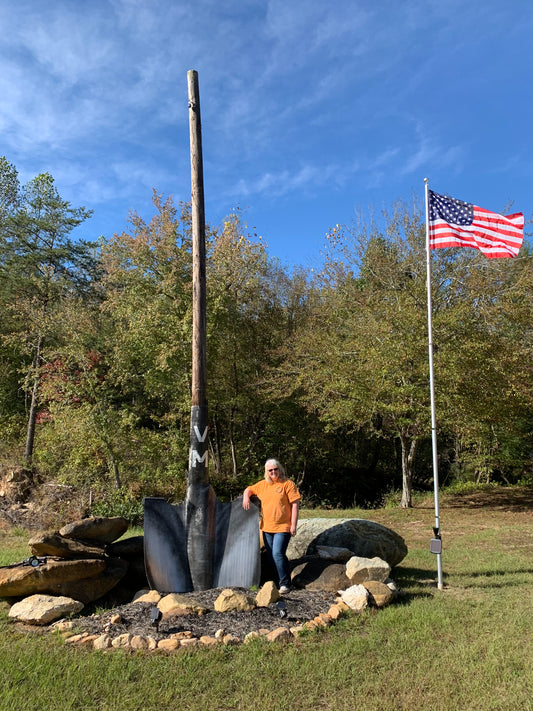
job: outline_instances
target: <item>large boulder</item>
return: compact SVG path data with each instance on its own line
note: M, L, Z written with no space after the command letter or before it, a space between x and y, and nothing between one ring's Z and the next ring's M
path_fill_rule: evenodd
M35 567L22 563L0 568L0 597L20 597L30 595L34 593L63 594L62 586L67 583L73 583L81 579L93 578L103 572L106 568L106 561L99 559L71 560L63 560L55 558L47 558L46 562L40 563Z
M103 543L111 543L121 537L127 530L129 526L128 520L122 517L106 517L104 518L90 517L66 525L61 528L59 532L62 537L84 540L96 540Z
M317 518L313 519L300 519L297 535L291 538L287 552L289 559L294 560L307 556L316 554L319 546L330 546L350 549L354 555L367 558L379 557L393 567L401 562L407 554L408 550L404 540L400 535L383 525L366 519L333 519Z

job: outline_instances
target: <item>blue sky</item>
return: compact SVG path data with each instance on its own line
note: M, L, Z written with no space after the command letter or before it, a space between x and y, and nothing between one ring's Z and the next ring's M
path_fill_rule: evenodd
M529 219L533 211L532 175L533 171L533 4L528 0L243 0L3 0L0 4L0 154L16 165L23 183L45 170L52 174L62 197L94 210L94 217L77 231L87 239L124 230L130 209L150 219L152 188L177 200L190 200L190 168L186 70L197 69L199 76L203 137L206 219L216 225L237 206L243 209L251 232L257 232L284 265L318 265L326 231L336 223L349 224L359 214L378 213L398 199L422 201L424 176L434 190L501 212L510 205Z

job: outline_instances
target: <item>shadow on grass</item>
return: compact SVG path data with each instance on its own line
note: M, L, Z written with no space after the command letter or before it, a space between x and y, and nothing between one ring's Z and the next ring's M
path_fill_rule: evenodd
M533 487L499 487L485 490L462 494L446 494L444 498L446 508L457 508L474 509L486 507L497 509L511 510L515 512L521 512L533 510Z
M432 597L437 589L437 580L431 571L424 569L405 567L398 567L393 569L391 576L402 592L397 602L399 604L407 604L416 599Z

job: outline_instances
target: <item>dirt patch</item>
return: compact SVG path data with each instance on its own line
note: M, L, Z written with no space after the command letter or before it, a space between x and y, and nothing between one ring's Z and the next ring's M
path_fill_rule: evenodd
M214 611L214 602L221 592L221 588L182 594L202 604L209 611L202 615L180 615L162 621L157 625L152 622L151 615L154 605L139 602L118 606L106 612L75 619L76 628L94 634L110 633L113 637L127 633L152 638L159 640L180 632L190 631L195 637L212 636L220 629L242 639L251 631L272 630L282 627L289 628L313 619L320 613L326 613L335 601L334 593L303 590L293 590L281 599L286 615L282 617L280 606L275 603L265 607L257 607L250 611L234 611L222 613ZM234 588L254 598L257 592L239 588ZM121 621L113 624L110 619L119 614Z

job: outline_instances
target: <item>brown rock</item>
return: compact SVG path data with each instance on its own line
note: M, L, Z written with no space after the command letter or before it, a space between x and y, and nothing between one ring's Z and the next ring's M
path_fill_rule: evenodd
M141 650L148 649L148 643L147 639L139 635L134 635L130 641L130 645L131 649L136 650Z
M96 540L105 543L112 543L123 535L127 530L129 526L127 519L120 517L109 517L103 518L89 517L64 526L59 530L60 535L69 538L84 540Z
M94 543L85 543L79 540L75 540L63 537L58 532L43 532L32 538L28 543L32 554L36 556L54 556L69 559L88 559L103 558L105 555L105 548L104 544L99 545Z
M245 594L228 588L223 590L222 591L215 601L214 606L215 611L219 612L240 611L249 611L254 609L255 605L254 600Z
M132 639L132 635L128 633L120 635L113 639L111 643L112 647L118 649L129 649L131 640Z
M231 634L225 634L222 639L222 643L227 646L234 646L238 645L242 643L242 640L238 637Z
M34 593L65 594L76 599L80 599L63 592L62 586L67 583L83 579L96 577L106 569L106 562L101 559L69 560L60 560L56 558L48 558L46 562L35 567L28 565L19 564L15 566L8 566L0 568L0 597L19 597Z
M157 605L158 609L164 614L171 616L182 614L196 614L200 615L205 614L208 610L202 605L193 599L177 593L172 593L161 598Z
M385 583L376 581L368 581L361 584L366 588L370 595L370 603L379 608L383 608L392 602L394 598L394 594Z
M313 619L320 625L326 627L331 625L333 620L330 616L325 613L320 613Z
M172 638L165 638L167 639L162 639L158 641L157 646L158 649L166 651L172 651L177 649L180 645L180 641Z
M93 642L93 648L97 650L101 650L110 648L112 646L111 642L112 642L111 638L108 634L104 634L97 637Z
M270 642L286 642L292 639L292 635L289 629L281 627L270 632L266 635L266 639Z
M205 645L206 646L213 646L218 645L220 644L220 640L216 639L215 637L204 635L205 636L201 636L199 640L201 644Z
M17 620L36 625L45 625L67 615L80 612L84 606L82 603L69 597L59 596L53 596L41 594L35 594L29 596L13 605L8 614L9 617Z
M160 602L161 598L161 594L155 590L151 590L149 591L141 591L143 593L134 595L133 603L148 603L156 605Z
M267 581L261 588L258 592L255 599L255 603L257 607L266 607L280 599L280 595L278 589L273 581Z
M337 604L335 604L330 607L327 614L332 620L337 620L346 612ZM346 608L348 607L347 605Z

